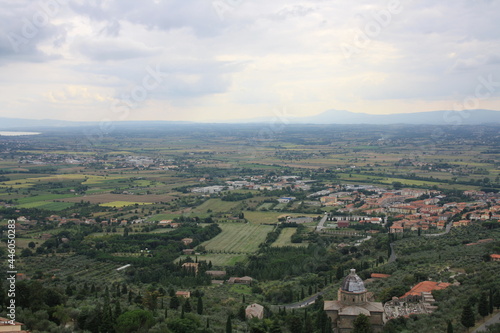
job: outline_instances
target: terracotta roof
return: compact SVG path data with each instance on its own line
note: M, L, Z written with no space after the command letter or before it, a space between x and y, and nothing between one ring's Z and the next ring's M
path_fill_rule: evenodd
M402 298L412 295L416 295L417 296L421 294L423 292L430 292L433 290L439 290L444 289L451 285L450 283L439 282L429 281L423 281L413 287L411 290L401 297Z
M371 276L371 278L387 278L391 276L391 275L379 273L372 273Z
M493 259L500 259L500 254L492 254L489 256Z

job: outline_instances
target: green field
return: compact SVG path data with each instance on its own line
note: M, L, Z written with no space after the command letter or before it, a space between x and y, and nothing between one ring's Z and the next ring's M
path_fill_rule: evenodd
M291 237L297 230L297 228L283 228L278 238L271 246L274 247L295 246L299 247L303 246L307 246L307 243L292 243L291 241Z
M207 241L202 244L209 251L216 252L245 253L249 254L257 251L260 245L265 239L267 235L274 228L271 226L255 224L226 223L220 225L222 232L211 240Z
M275 204L273 203L264 203L262 204L256 209L260 211L266 209L264 210L268 210L272 208Z
M276 224L279 222L278 218L288 216L295 217L302 216L317 217L317 214L312 214L290 213L286 213L271 211L266 212L258 211L244 211L245 218L252 224Z
M107 207L114 207L119 208L127 206L129 206L137 204L141 206L142 205L149 205L154 203L135 202L121 201L111 201L113 202L104 203L100 204L100 206Z
M236 208L240 203L238 202L223 201L220 199L209 199L199 206L194 209L193 212L198 213L206 213L210 210L213 212L228 212Z
M16 205L16 207L23 208L36 208L48 210L59 211L66 209L73 206L74 204L75 203L62 202L40 201L34 201L36 202L31 202L19 205Z
M30 196L18 199L17 202L19 204L23 204L35 202L40 201L44 201L60 199L72 197L76 197L75 196L74 194L44 194L42 195Z

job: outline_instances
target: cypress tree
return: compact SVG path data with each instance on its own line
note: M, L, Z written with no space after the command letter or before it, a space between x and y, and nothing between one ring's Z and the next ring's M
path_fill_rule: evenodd
M115 307L115 311L114 315L115 319L119 317L122 313L120 302L119 300L116 300Z
M342 266L338 266L336 273L336 276L337 280L341 280L342 279L344 275Z
M496 290L498 291L494 292L493 299L493 305L498 309L500 309L500 291Z
M470 305L466 305L465 307L464 305L463 311L461 317L461 324L467 328L473 327L475 324L475 319L474 314Z
M491 288L489 291L489 297L488 306L489 314L492 314L494 309L494 307L493 302L494 304L493 297L493 291Z
M453 333L453 326L451 321L448 321L447 329L447 333Z
M231 315L228 315L226 323L226 333L232 333L232 328Z
M197 308L197 313L200 315L204 314L203 313L203 302L201 297L198 297Z
M327 319L324 332L327 333L328 333L332 332L333 328L332 327L332 323L330 319L328 317L328 321Z
M185 311L185 312L189 313L192 312L192 306L191 306L189 298L187 299L186 300L183 306L183 307Z
M303 330L302 332L305 333L312 333L313 331L313 326L312 321L306 310L305 315Z
M172 298L171 296L169 307L170 306L171 309L178 309L178 308L180 304L178 297L175 294Z
M245 308L243 305L239 308L237 316L238 316L238 317L241 321L245 321L246 319L246 313Z
M479 314L483 317L487 316L489 314L489 310L488 301L486 295L483 293L478 304L478 310Z

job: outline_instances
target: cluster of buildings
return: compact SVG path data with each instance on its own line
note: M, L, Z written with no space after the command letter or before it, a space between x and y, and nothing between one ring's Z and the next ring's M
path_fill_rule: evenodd
M467 225L474 221L489 220L500 220L500 194L486 193L479 191L465 191L464 195L471 197L472 201L462 202L446 202L446 196L437 190L413 189L388 190L372 186L358 186L344 185L340 190L338 186L313 193L308 197L318 197L322 206L334 206L339 207L337 211L350 217L330 217L328 221L334 221L337 228L349 227L351 222L368 223L380 224L385 222L380 218L368 217L372 215L393 216L396 220L390 228L390 233L401 233L405 230L414 231L420 229L424 231L434 228L439 230L444 229L448 222L454 219L453 226L457 227ZM358 213L365 214L360 218L356 218L352 214ZM460 215L460 220L455 218Z
M212 194L227 190L245 189L252 190L281 190L287 188L289 188L295 191L300 190L307 191L311 189L310 183L315 182L310 180L302 180L297 176L282 176L272 177L272 179L268 179L262 176L248 176L238 180L225 181L225 185L217 185L192 188L191 193ZM201 181L205 181L205 177L199 180Z
M434 290L440 290L449 287L449 283L426 281L421 282L401 297L395 297L390 301L383 304L380 302L374 302L372 293L367 290L363 281L356 273L355 269L351 269L350 274L344 278L338 291L338 295L337 300L324 302L324 309L332 324L333 331L336 333L345 333L352 332L354 328L354 322L361 313L367 317L374 333L382 332L385 324L388 320L403 316L406 317L413 314L427 314L432 312L436 309L435 302L431 292ZM387 278L391 275L381 274L372 274L372 278Z
M401 297L394 297L391 301L384 303L384 309L387 319L392 319L403 316L406 317L410 315L421 314L429 314L436 310L435 302L436 302L432 294L432 290L438 290L445 289L451 285L450 283L429 281L423 281L414 286L413 288Z

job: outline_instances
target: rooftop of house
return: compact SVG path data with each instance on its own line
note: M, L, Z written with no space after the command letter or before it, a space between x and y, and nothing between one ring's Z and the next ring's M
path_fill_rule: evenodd
M417 295L421 295L422 292L430 292L434 290L439 290L444 289L450 286L452 284L448 283L441 282L427 281L423 281L414 286L412 289L401 297L402 298L412 295L419 296Z
M387 274L377 273L372 273L371 276L371 278L387 278L391 276L392 275Z

